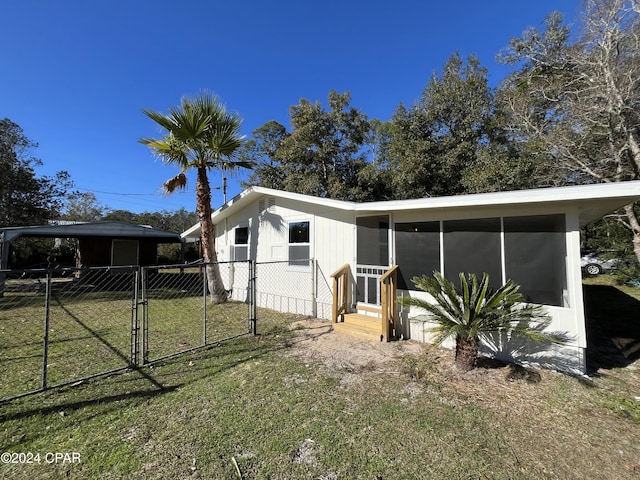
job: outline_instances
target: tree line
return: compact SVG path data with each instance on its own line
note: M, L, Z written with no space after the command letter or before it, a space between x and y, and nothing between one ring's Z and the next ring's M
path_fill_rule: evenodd
M273 120L256 129L239 154L256 165L246 185L258 185L318 196L354 201L403 199L580 184L621 182L640 179L640 4L635 0L585 0L581 18L572 30L559 12L551 12L540 29L530 28L511 40L496 58L513 69L496 88L489 86L488 71L474 55L462 59L458 52L451 55L439 74L431 76L415 105L399 104L389 121L370 120L365 113L352 106L349 92L329 92L327 106L304 99L289 109L290 129ZM628 205L590 229L587 243L602 248L615 246L623 255L640 260L640 206Z
M399 104L389 120L369 119L366 113L352 105L350 92L329 91L327 105L305 99L289 108L289 127L272 120L255 130L247 141L239 142L237 117L228 128L209 126L211 114L206 114L201 96L166 115L144 110L145 114L168 130L166 139L142 139L153 151L179 166L182 171L164 185L170 189L183 187L185 169L195 167L198 171L198 185L208 186L200 176L211 168L252 167L244 186L257 185L323 197L356 201L403 199L592 183L609 183L640 179L640 7L637 0L585 0L580 20L571 28L557 11L549 14L540 28L530 28L509 42L496 58L512 70L496 87L489 85L488 71L473 54L465 58L454 52L438 73L433 73L414 105ZM62 171L56 178L35 178L32 169L37 160L23 154L32 144L22 136L18 126L5 119L0 132L2 161L14 166L10 178L3 167L0 195L1 224L57 218L82 207L86 197L65 198L63 191L69 176ZM615 246L620 254L640 260L640 207L629 205L588 229L586 243L602 248ZM206 187L197 201L198 220L209 232ZM190 158L171 146L176 139L202 148L201 155ZM16 187L21 175L34 179L25 192ZM204 124L202 131L190 132L189 125ZM6 208L24 200L25 208ZM15 209L14 219L7 217Z

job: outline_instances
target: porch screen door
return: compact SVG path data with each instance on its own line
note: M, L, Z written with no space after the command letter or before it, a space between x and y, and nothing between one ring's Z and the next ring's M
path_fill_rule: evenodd
M380 305L380 288L379 279L389 268L389 216L385 215L360 217L356 218L357 232L356 291L356 298L358 302L376 305Z

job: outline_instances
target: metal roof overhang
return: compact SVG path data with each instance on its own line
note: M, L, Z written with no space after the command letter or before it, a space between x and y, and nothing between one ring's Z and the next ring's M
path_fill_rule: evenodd
M179 233L156 229L148 227L120 222L91 222L63 225L49 225L0 228L1 242L10 243L20 237L80 238L95 237L130 238L158 240L159 243L182 243L183 240Z
M410 200L365 203L358 205L357 212L383 212L427 210L431 211L462 210L469 210L480 207L517 207L540 206L555 210L559 206L569 208L577 208L580 228L626 205L640 200L640 181L625 182L525 190L429 198Z

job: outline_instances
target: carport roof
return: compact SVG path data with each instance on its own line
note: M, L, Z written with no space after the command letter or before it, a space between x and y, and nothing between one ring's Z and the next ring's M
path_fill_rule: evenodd
M179 243L183 241L179 233L156 229L146 226L137 225L121 222L90 222L86 223L72 223L68 224L10 227L0 228L1 239L2 243L10 243L21 236L32 237L76 238L97 237L152 239L158 240L162 243Z

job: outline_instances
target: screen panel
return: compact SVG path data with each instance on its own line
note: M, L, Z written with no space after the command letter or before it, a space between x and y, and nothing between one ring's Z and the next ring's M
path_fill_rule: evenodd
M505 268L507 279L511 279L521 286L521 292L528 302L556 306L564 306L564 293L567 287L566 270L566 223L564 214L518 217L504 217L505 243Z
M424 275L431 276L433 272L440 269L440 221L430 222L396 223L395 230L396 263L398 267L398 289L416 290L411 278Z
M460 273L475 273L480 281L484 272L489 273L489 284L491 288L499 288L502 284L501 231L501 223L500 218L485 218L481 219L474 219L447 221L443 222L444 276L458 286Z

